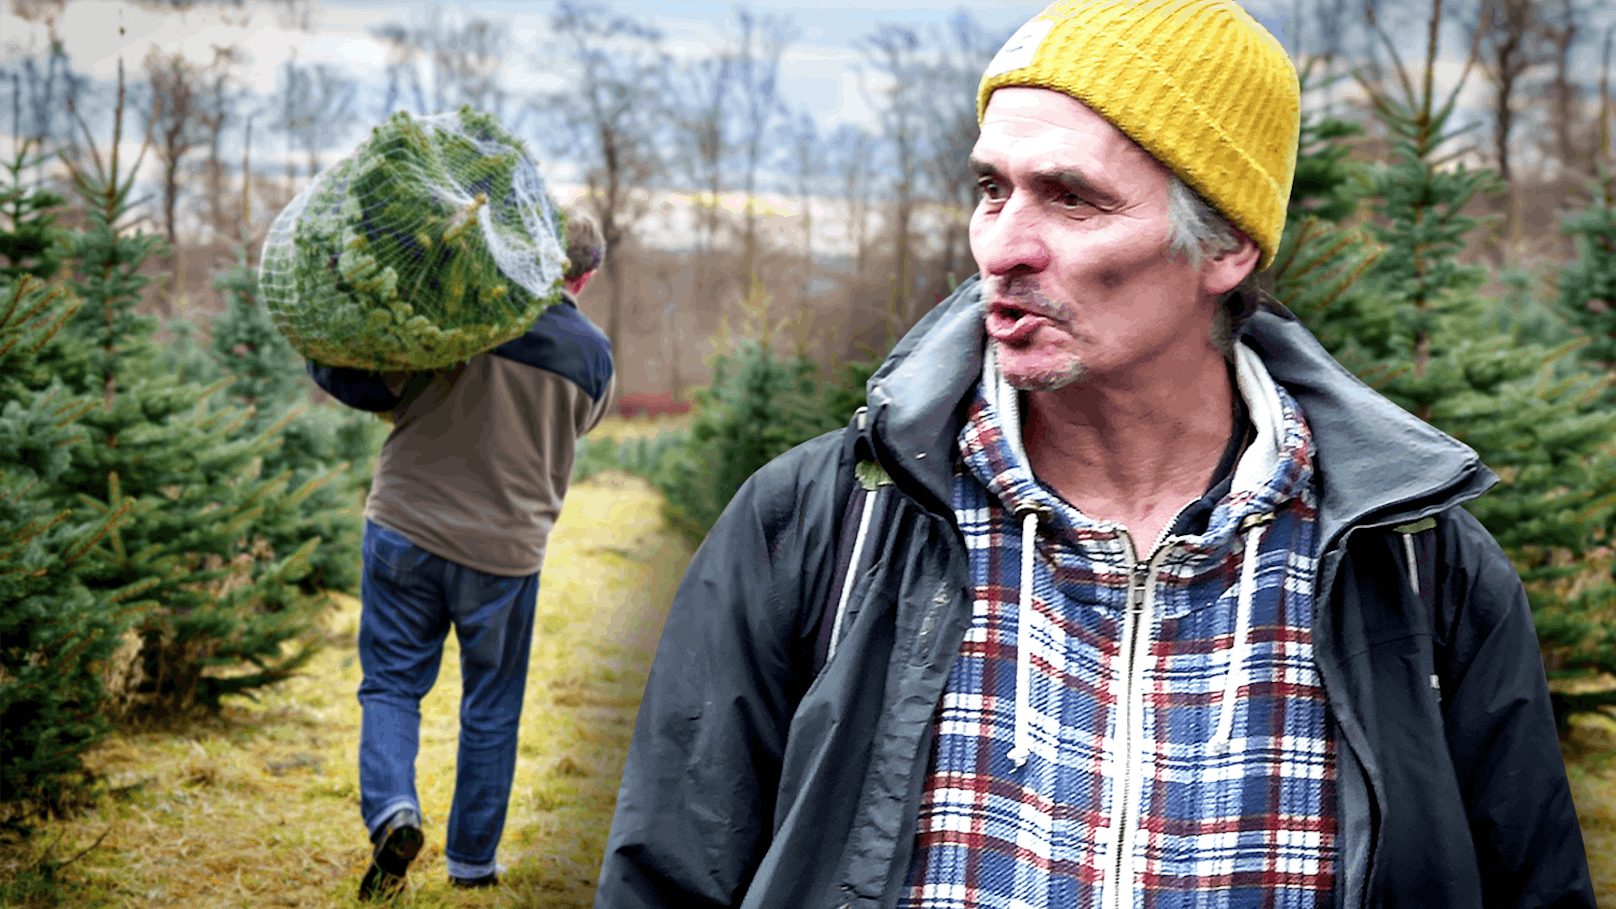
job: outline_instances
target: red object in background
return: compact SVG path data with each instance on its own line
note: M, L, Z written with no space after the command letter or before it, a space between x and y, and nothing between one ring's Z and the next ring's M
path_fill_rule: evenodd
M618 402L618 409L620 416L627 419L642 415L649 417L665 415L681 415L689 412L691 405L689 401L675 401L670 392L659 393L635 392L623 395Z

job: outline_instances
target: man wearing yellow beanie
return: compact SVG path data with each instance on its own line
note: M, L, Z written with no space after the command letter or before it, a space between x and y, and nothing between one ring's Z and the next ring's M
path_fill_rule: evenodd
M1299 121L1296 73L1278 42L1229 0L1064 0L1021 27L987 68L977 95L981 134L969 161L981 193L969 236L980 273L912 329L868 383L868 403L847 428L791 450L744 484L691 563L667 620L630 749L596 899L597 909L698 906L971 909L1191 907L1594 906L1524 590L1501 549L1461 506L1497 481L1470 449L1384 400L1341 368L1283 307L1249 288L1250 274L1272 260L1284 227Z

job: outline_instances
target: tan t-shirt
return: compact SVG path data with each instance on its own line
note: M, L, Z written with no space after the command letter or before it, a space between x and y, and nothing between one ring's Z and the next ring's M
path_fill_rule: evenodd
M524 577L540 571L547 539L561 508L573 465L577 439L601 421L615 388L610 348L603 334L568 300L547 309L524 336L433 376L423 391L393 412L394 428L384 444L365 509L366 518L398 532L428 552L487 574Z

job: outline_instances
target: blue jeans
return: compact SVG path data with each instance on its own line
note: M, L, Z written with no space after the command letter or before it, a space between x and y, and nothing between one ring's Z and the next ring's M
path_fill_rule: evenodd
M455 791L446 834L445 855L450 876L473 879L494 872L497 847L502 834L513 777L539 576L507 577L486 574L426 552L395 531L367 520L363 537L362 612L357 643L364 676L358 694L363 714L359 755L361 812L373 839L388 819L401 808L420 810L413 771L419 743L420 703L437 679L445 636L452 622L461 648L462 697Z

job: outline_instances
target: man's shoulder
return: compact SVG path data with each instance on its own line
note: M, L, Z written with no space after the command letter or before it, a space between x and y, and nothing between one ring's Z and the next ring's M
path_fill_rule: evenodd
M493 356L558 375L578 386L594 400L599 400L606 392L613 374L611 346L605 335L570 302L564 301L548 306L526 333L490 351Z
M826 470L834 471L845 453L849 430L844 427L831 430L797 444L772 460L766 467L782 473L789 473L795 476L818 476Z
M851 483L852 475L844 430L833 430L795 446L770 460L743 483L725 512L744 511L750 516L744 523L757 527L770 540L778 540L794 528L800 530L812 525L834 523L840 516L839 505L846 502L846 489L840 488Z
M1454 506L1440 513L1436 527L1441 561L1446 572L1458 574L1470 587L1495 592L1520 586L1519 575L1506 552L1480 520L1463 506Z
M778 491L791 490L794 497L817 491L833 491L833 484L844 454L846 429L837 429L825 433L796 445L770 460L754 474L750 482Z

